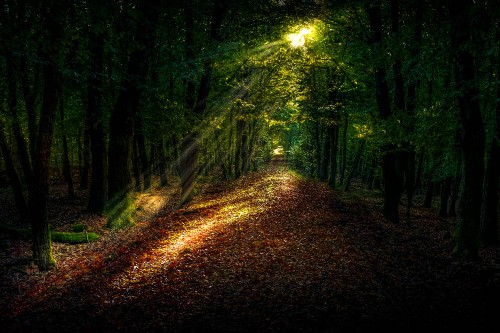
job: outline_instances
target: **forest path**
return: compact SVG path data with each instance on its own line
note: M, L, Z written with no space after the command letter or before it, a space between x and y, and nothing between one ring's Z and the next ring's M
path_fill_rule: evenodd
M448 228L424 213L416 216L418 227L387 225L373 205L337 200L335 192L322 183L305 179L287 170L282 160L275 159L268 170L251 174L229 184L213 186L183 209L160 215L152 221L140 222L132 229L106 234L98 244L81 245L79 250L62 254L64 247L55 248L60 268L56 272L34 274L28 285L21 285L19 293L6 308L2 324L9 331L101 331L236 332L290 332L347 331L386 328L478 328L490 319L486 301L499 291L499 280L489 266L457 265L449 255Z

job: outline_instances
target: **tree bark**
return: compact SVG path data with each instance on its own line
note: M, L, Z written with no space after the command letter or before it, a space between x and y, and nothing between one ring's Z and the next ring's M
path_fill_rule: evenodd
M396 165L398 161L397 154L393 145L386 145L382 150L382 171L384 191L384 201L382 210L385 217L390 221L394 223L399 223L399 204L401 192L400 178L395 176L398 171ZM379 115L382 120L387 120L391 114L391 111L386 71L382 64L376 64L374 72L377 104ZM372 35L371 44L377 49L382 41L382 25L381 0L368 0L366 4L366 11L369 18ZM375 54L373 58L378 58Z
M141 1L137 9L144 14L144 18L137 22L138 27L135 33L135 40L138 45L129 57L126 72L117 101L111 113L109 131L108 166L108 195L111 202L115 205L125 199L130 193L132 189L132 178L130 169L131 163L134 126L134 120L139 108L139 103L145 82L141 78L146 77L150 55L149 50L153 49L154 30L160 14L160 1Z
M329 173L328 184L334 189L336 185L337 171L337 164L338 148L339 126L336 124L329 126L330 134L330 150Z
M345 171L346 167L347 155L347 140L348 120L348 114L346 110L344 113L344 118L342 136L342 157L340 174L339 179L339 184L344 184Z
M442 181L440 200L440 204L439 217L446 218L448 215L448 202L450 195L450 191L451 187L452 179L451 177L447 177L446 179Z
M32 167L28 150L21 127L19 118L18 107L18 100L17 81L15 77L13 54L8 54L6 58L7 62L7 74L8 94L8 98L7 100L12 118L11 126L17 146L17 153L24 175L24 177L29 187L31 185L32 171Z
M183 139L182 146L183 150L180 159L180 163L181 193L181 206L192 198L192 193L198 169L199 139L200 135L197 130L194 130ZM204 72L201 78L197 98L193 109L194 114L200 118L204 116L210 89L210 83L212 72L212 60L208 59L204 64ZM222 25L223 18L228 8L224 0L215 1L211 18L210 35L210 41L213 43L219 43L221 39L220 36L220 29Z
M28 206L24 195L22 185L18 174L13 161L12 156L5 137L5 130L3 122L0 119L0 150L2 154L9 179L12 188L17 209L20 217L20 221L24 224L29 222L28 210Z
M67 183L68 199L74 199L75 195L73 181L71 171L71 166L69 158L69 153L68 149L67 136L65 131L64 116L64 102L62 96L63 96L62 91L62 87L60 87L59 104L59 111L61 122L61 130L63 154L62 158L63 162L63 173L64 179Z
M489 151L484 179L483 200L480 225L480 233L481 243L485 246L499 245L498 226L498 211L500 171L500 103L498 99L500 96L500 87L499 85L497 92L496 114L494 132Z
M349 174L344 187L344 191L349 191L350 185L352 181L355 172L359 164L360 159L364 148L365 143L365 139L361 139L361 141L358 147L352 168L350 173Z
M320 165L319 179L325 182L328 178L328 174L330 158L330 145L331 141L330 136L331 135L330 126L327 126L324 134L322 140L321 160Z
M474 60L469 48L471 41L471 32L470 23L475 20L472 16L474 4L472 0L459 0L450 5L450 12L452 16L452 44L455 51L454 57L456 81L458 96L459 115L462 132L462 140L461 149L463 165L462 188L459 198L457 210L454 253L457 257L465 259L476 259L478 255L479 235L479 224L481 211L484 170L484 145L485 135L476 85L474 69Z
M149 166L148 158L146 149L145 138L143 131L142 118L138 115L135 122L135 133L138 152L138 161L140 161L140 175L142 175L143 181L143 191L146 192L150 190L151 186L151 182Z
M103 126L102 103L103 70L104 68L104 26L98 31L91 29L90 42L90 52L91 56L90 73L87 82L87 117L90 126L89 130L90 148L91 157L92 161L91 168L92 173L89 200L87 208L90 213L103 214L107 198L105 169L106 165L105 158L106 154L105 139ZM97 1L92 2L96 13L101 12ZM95 17L94 26L98 23Z
M61 3L55 2L52 7L47 8L44 14L45 24L49 38L44 41L45 47L43 54L46 60L43 65L43 98L38 129L36 150L33 159L33 180L29 195L29 210L31 223L33 255L35 261L41 270L48 270L54 268L56 263L52 253L47 206L49 197L50 158L58 99L58 88L60 77L56 67L59 49L56 45L62 36L62 29L59 18L64 17L65 10Z

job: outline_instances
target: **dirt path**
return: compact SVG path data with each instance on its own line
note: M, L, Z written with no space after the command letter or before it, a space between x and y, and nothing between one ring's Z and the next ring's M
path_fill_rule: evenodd
M55 249L59 264L58 271L47 273L27 272L2 283L18 289L2 297L2 326L13 332L77 331L108 332L122 331L133 332L167 331L172 332L282 332L357 331L387 327L403 329L483 328L497 314L500 285L498 251L485 252L484 262L464 265L455 263L450 256L450 241L448 225L431 217L427 211L417 212L414 227L388 225L380 216L375 206L366 203L341 201L326 185L304 179L284 169L281 163L275 163L269 171L252 174L231 184L212 187L185 208L165 214L150 222L140 222L135 228L119 232L108 232L99 243L72 247L60 245Z

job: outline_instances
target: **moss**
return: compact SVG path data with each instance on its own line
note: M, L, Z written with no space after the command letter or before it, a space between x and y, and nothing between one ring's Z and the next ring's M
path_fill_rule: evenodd
M74 224L72 228L73 232L82 232L88 229L87 228L85 225L81 224Z
M85 232L51 232L51 240L55 242L59 242L63 243L74 244L93 242L98 240L100 236L98 234Z
M72 244L76 244L92 242L98 240L100 236L94 233L89 233L85 231L81 232L61 232L53 231L50 233L51 237L51 241L55 242ZM21 237L27 239L31 238L31 229L17 229L10 226L0 224L0 229L7 232L12 235L17 237Z
M106 227L112 229L120 229L128 227L134 225L133 215L136 209L133 196L130 195L121 200L110 201L106 210L105 214L107 217L107 222Z

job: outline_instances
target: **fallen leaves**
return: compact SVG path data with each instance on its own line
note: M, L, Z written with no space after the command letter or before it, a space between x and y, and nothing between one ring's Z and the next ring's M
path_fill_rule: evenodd
M59 266L56 272L38 273L23 267L24 273L3 271L1 297L10 300L0 308L6 327L16 331L28 331L36 327L52 327L45 322L49 316L54 329L69 329L85 331L257 331L261 332L284 331L358 330L394 325L407 328L416 326L450 327L454 325L480 325L482 318L477 311L465 319L460 314L474 309L474 304L468 304L469 286L475 286L474 295L486 288L498 291L498 251L485 252L484 267L455 265L449 254L449 227L431 216L431 212L415 209L414 227L394 226L382 219L374 201L339 200L335 192L322 183L303 179L276 163L270 170L251 174L232 183L215 185L183 209L175 210L161 208L152 203L153 194L142 198L156 215L130 229L103 233L102 239L95 243L71 247L62 244L53 247ZM29 254L25 243L11 245L15 255L25 259Z

